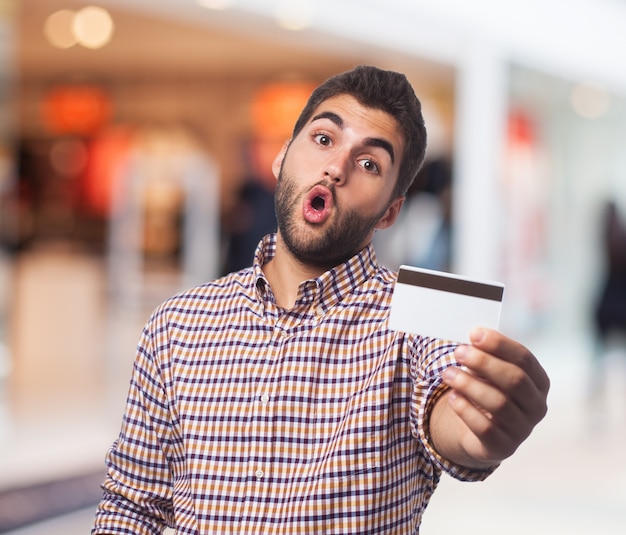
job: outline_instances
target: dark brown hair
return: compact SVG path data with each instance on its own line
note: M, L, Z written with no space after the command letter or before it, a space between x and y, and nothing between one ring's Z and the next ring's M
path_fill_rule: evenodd
M336 75L328 79L314 90L296 122L292 134L292 138L296 137L310 119L319 105L330 98L347 93L360 102L363 106L384 111L395 118L403 134L405 146L399 170L399 175L393 197L404 195L414 180L423 163L426 149L426 132L420 103L405 75L397 72L385 70L372 66L360 65L351 70Z

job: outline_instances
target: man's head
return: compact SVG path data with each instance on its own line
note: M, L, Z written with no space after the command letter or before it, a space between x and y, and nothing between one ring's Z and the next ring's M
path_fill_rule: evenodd
M331 77L314 90L295 124L291 139L296 137L310 119L319 104L332 97L343 94L351 95L364 106L381 110L391 115L401 128L405 143L405 148L399 171L398 181L393 196L404 195L414 180L424 160L426 147L426 132L421 110L421 105L406 77L400 73L384 70L371 66L359 66L351 70Z

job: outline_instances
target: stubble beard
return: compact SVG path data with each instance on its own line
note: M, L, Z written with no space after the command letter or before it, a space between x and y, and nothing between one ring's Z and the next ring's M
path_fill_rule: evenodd
M275 209L279 232L286 246L293 256L303 264L320 268L329 269L346 261L361 250L366 239L387 209L387 206L381 213L365 217L354 210L347 209L342 213L331 215L330 219L319 225L312 224L301 219L302 197L296 190L296 182L281 169L275 193ZM333 196L334 205L337 210L334 185L321 182L329 188Z

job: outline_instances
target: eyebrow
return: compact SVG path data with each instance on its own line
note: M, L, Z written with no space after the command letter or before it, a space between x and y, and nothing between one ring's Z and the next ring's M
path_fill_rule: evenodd
M395 154L393 146L389 141L383 138L373 138L369 137L364 140L366 146L382 148L389 153L392 164L395 162ZM344 125L343 119L336 113L329 111L324 111L314 116L311 120L311 122L322 119L328 119L339 127L343 129Z

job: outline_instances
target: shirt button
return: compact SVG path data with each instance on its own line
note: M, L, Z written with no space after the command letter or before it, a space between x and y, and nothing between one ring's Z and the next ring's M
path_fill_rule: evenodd
M258 469L255 471L255 475L257 479L258 480L262 479L264 475L264 471L262 469Z
M268 394L263 394L260 398L260 399L263 404L267 404L268 403L270 398Z

